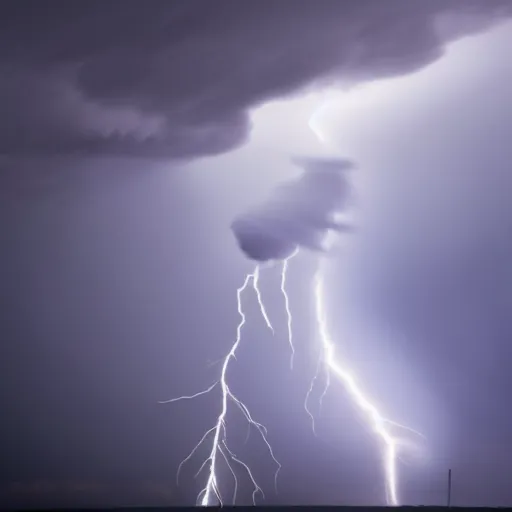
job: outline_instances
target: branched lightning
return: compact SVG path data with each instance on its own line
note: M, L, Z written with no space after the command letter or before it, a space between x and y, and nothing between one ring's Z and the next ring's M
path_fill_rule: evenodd
M254 427L260 435L272 459L276 465L275 484L277 491L277 479L281 466L276 458L267 438L267 428L253 418L247 406L234 395L228 384L228 370L230 362L236 358L236 353L242 340L242 329L246 322L246 318L242 305L242 294L251 284L256 296L261 314L269 330L274 334L274 328L267 313L259 287L260 266L256 266L252 273L247 274L241 287L237 289L237 304L240 321L237 327L235 340L229 351L222 361L222 367L219 380L206 389L195 394L178 397L161 403L169 403L197 398L220 388L221 392L221 407L214 426L207 430L198 443L178 467L177 480L184 464L189 461L202 445L211 439L211 447L208 455L199 468L196 478L206 467L208 472L206 484L197 496L197 504L203 506L223 504L218 478L219 462L223 461L231 473L234 483L232 501L234 505L237 498L238 478L233 465L239 465L245 472L253 486L252 498L255 505L258 495L264 497L263 491L257 482L249 466L237 456L228 445L226 419L229 403L236 405L246 420L250 428ZM331 377L336 377L344 386L383 446L386 493L388 505L399 506L397 467L399 456L398 450L401 440L393 435L393 426L406 430L423 437L420 433L385 418L374 403L356 381L346 363L335 356L335 346L330 333L326 317L324 278L321 266L319 266L314 279L314 291L315 317L321 349L316 371L305 398L304 407L311 420L313 432L316 436L315 418L308 406L311 396L323 372L323 388L319 398L319 407L330 388ZM289 262L298 252L298 248L293 254L282 262L280 289L283 296L287 320L287 329L288 341L291 351L290 368L293 368L295 353L292 325L292 314L286 285ZM318 131L314 130L317 136L322 140Z
M276 465L275 484L277 489L277 477L281 466L275 457L271 446L268 441L266 428L253 418L247 406L234 395L229 386L227 376L229 364L235 357L241 341L242 329L246 322L246 318L242 305L242 294L251 284L256 295L262 316L267 326L273 333L274 329L266 311L259 288L259 276L260 268L256 267L254 271L246 276L242 286L237 289L237 305L240 318L235 341L223 361L219 380L204 390L194 394L179 397L160 403L169 403L197 398L221 387L221 409L214 426L207 431L189 454L178 466L177 479L184 464L189 461L202 445L212 438L210 453L196 473L196 477L207 467L208 475L205 487L201 490L197 498L197 503L202 506L209 506L218 502L221 506L223 502L218 481L218 472L219 460L223 461L231 473L234 483L232 502L236 503L238 484L238 479L233 466L238 465L245 471L253 486L252 498L255 505L258 494L264 497L263 491L257 482L249 466L234 454L227 443L226 420L229 402L233 402L242 413L249 425L256 428ZM325 302L324 278L319 267L314 282L315 315L321 348L317 369L306 396L304 407L312 421L313 432L316 436L315 419L308 407L308 402L322 371L325 372L324 386L319 401L320 406L330 386L331 375L337 377L346 388L354 402L364 414L368 422L383 445L387 503L395 506L399 504L398 494L397 467L399 440L393 436L391 430L393 426L408 430L421 436L418 432L385 418L358 384L345 364L335 357L335 347L327 324ZM291 367L295 352L292 334L292 317L286 285L286 280L289 261L297 252L282 262L280 289L284 298L287 317L288 340L291 350Z
M277 488L277 478L281 465L275 457L271 446L267 438L267 430L262 424L254 420L247 406L234 395L229 386L227 376L229 364L232 359L236 359L236 352L241 342L241 333L246 320L242 305L242 294L251 283L256 294L261 313L268 328L274 333L274 329L265 310L258 285L259 277L259 266L253 272L247 275L242 286L237 289L237 304L240 321L237 327L236 339L223 361L220 377L218 381L206 389L195 394L183 396L159 403L171 403L183 400L196 398L209 393L220 385L221 391L221 410L213 427L207 431L189 454L180 464L178 468L177 479L183 466L209 438L213 437L211 448L208 456L199 469L196 476L200 474L204 468L208 467L208 478L205 486L200 492L196 502L202 506L211 506L216 499L221 506L223 504L217 476L220 455L234 478L233 504L235 503L237 494L238 480L233 467L233 462L243 468L251 481L253 486L253 503L256 504L257 495L260 494L264 497L263 491L257 483L248 465L238 458L228 446L226 430L226 418L229 402L234 403L242 413L249 425L255 427L259 433L277 467L275 474L275 484Z
M277 490L277 478L281 465L276 458L267 438L267 428L254 419L246 405L233 394L228 383L228 371L230 363L236 359L236 354L242 340L242 329L246 322L246 318L242 305L242 294L251 285L256 295L261 314L269 330L274 334L274 328L267 313L259 288L260 266L256 266L252 273L247 274L241 287L237 289L237 306L240 319L236 332L236 338L228 353L222 360L222 366L219 379L209 387L199 392L160 402L169 403L197 398L221 388L221 407L214 426L205 432L203 436L185 459L178 466L177 481L183 465L191 459L201 446L211 439L211 449L196 474L197 478L207 467L208 475L206 483L197 496L197 504L203 506L223 504L218 478L219 464L223 461L231 473L234 483L232 501L234 505L237 499L238 479L233 465L239 465L245 472L253 486L252 498L255 505L258 495L264 497L263 491L257 482L249 466L236 455L228 445L226 420L229 403L236 405L249 425L258 431L272 459L276 465L275 484ZM388 504L395 506L399 504L398 494L397 467L399 440L393 436L391 430L392 426L408 430L421 436L420 433L385 418L355 380L345 362L336 358L335 347L327 324L325 302L324 277L319 266L314 279L314 291L315 315L321 349L316 371L305 398L304 407L312 422L313 432L316 436L315 418L308 406L310 398L323 371L324 373L323 388L319 398L320 407L331 383L331 376L336 377L344 385L354 402L364 414L368 423L382 443L384 450L384 466L387 498ZM295 353L292 326L292 316L288 293L286 288L289 260L298 253L298 248L293 254L282 262L280 289L283 296L287 320L287 329L288 341L291 351L290 368L293 368ZM319 109L311 117L308 124L321 143L327 143L316 124L315 117ZM276 262L270 262L271 266Z

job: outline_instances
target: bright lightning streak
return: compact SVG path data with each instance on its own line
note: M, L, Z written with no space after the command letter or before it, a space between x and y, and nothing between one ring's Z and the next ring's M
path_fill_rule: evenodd
M316 275L314 288L316 317L322 348L322 355L328 377L333 373L345 386L355 403L365 414L369 423L384 445L385 453L385 461L384 465L386 484L387 503L396 507L399 503L397 487L397 458L398 440L393 437L387 426L395 423L383 417L375 404L374 405L357 383L347 368L335 358L335 346L331 338L327 324L324 300L324 282L320 268ZM314 429L314 419L307 407L308 398L314 386L318 376L317 370L306 399L306 410L312 419ZM324 396L329 386L330 381L328 380L322 396Z
M205 486L200 492L196 501L202 506L213 505L216 500L221 506L223 503L217 477L219 461L219 454L231 473L234 481L233 504L237 500L238 479L233 468L234 463L242 467L253 485L252 499L254 504L259 493L264 498L264 493L256 481L249 466L235 455L227 444L226 421L229 401L233 402L240 410L250 426L254 426L260 434L272 458L276 464L275 483L277 488L277 478L281 465L276 459L267 438L267 430L262 424L254 420L245 404L233 394L228 384L227 375L229 364L235 357L241 341L242 329L247 320L242 307L242 293L252 284L262 316L268 328L274 332L265 308L259 288L259 275L260 267L256 267L253 272L247 275L242 286L237 289L237 302L240 321L237 327L237 338L223 361L220 379L208 388L197 393L176 398L160 403L168 403L197 398L213 391L219 385L221 389L221 411L214 426L208 430L190 453L180 464L178 471L178 479L182 467L210 437L213 437L210 453L197 472L196 477L208 466L208 478ZM388 504L395 506L399 505L397 475L397 465L399 441L392 436L389 427L394 426L411 431L418 435L422 434L383 417L377 408L365 394L348 370L335 356L335 347L328 329L324 299L325 294L323 278L320 267L315 276L314 292L316 320L322 348L317 370L305 399L305 408L312 421L313 430L315 434L315 418L308 408L308 402L323 367L325 371L325 385L319 400L320 405L330 386L331 374L335 375L345 386L356 404L366 416L369 423L382 442L385 449L385 464L386 492ZM288 338L292 353L291 364L295 353L292 334L292 317L286 285L286 280L289 260L296 255L297 251L283 262L280 288L284 298L287 316Z
M226 432L226 417L228 410L228 402L233 402L243 414L249 425L255 427L266 445L271 457L278 467L275 473L275 484L277 488L277 478L281 465L275 457L267 438L267 430L262 424L253 419L247 406L234 395L229 386L227 376L229 364L232 359L236 359L236 352L242 340L241 333L246 320L242 305L242 294L251 283L256 294L261 313L268 328L274 333L274 330L266 312L258 286L259 276L259 266L253 272L247 275L242 286L237 289L237 302L240 321L237 327L237 335L234 343L223 361L220 379L210 387L193 395L187 395L159 403L170 403L188 399L192 399L209 393L220 384L221 391L221 411L217 418L215 425L205 433L199 442L185 459L179 464L177 479L182 467L211 436L213 437L210 453L195 476L198 476L204 468L208 466L208 478L205 486L198 495L197 502L202 506L212 505L215 500L222 506L223 502L217 478L218 462L219 453L234 478L234 486L233 503L235 503L238 485L238 480L233 467L234 462L243 468L251 481L253 488L253 503L255 504L258 493L264 496L262 490L257 483L248 465L238 458L228 446Z
M267 438L267 430L263 425L253 419L247 406L234 395L229 387L227 375L230 362L236 358L236 353L242 340L241 335L246 319L242 305L242 295L251 283L257 298L261 314L268 328L274 333L274 328L268 316L259 288L260 266L257 266L253 272L246 275L243 285L237 289L237 302L240 321L237 327L236 339L228 353L223 360L221 374L219 380L206 389L192 395L187 395L161 402L168 403L198 398L211 392L219 386L221 390L221 409L214 426L207 431L189 454L178 466L177 480L182 467L210 437L213 437L210 452L199 468L196 477L208 466L208 476L206 485L198 494L197 503L202 506L212 506L215 501L222 506L223 502L217 476L218 472L219 460L224 461L234 480L234 488L232 502L236 502L238 486L238 479L233 467L234 463L242 467L253 485L252 499L254 505L258 494L265 495L256 481L249 466L235 455L227 444L226 419L229 403L233 402L242 413L249 425L257 429L277 467L275 474L275 484L277 490L277 478L281 465L275 457ZM330 386L332 373L345 385L354 401L366 416L369 423L384 445L385 451L385 469L387 503L394 506L399 504L397 486L397 463L399 442L392 435L388 427L394 425L422 436L417 432L383 417L377 408L364 393L346 367L335 358L335 346L331 339L327 324L324 300L324 282L320 267L315 276L314 294L317 326L322 348L316 372L305 398L304 407L312 422L313 431L316 435L315 419L308 406L309 399L314 389L322 368L325 368L325 385L319 400L320 406ZM292 328L292 317L286 283L289 260L298 253L298 248L291 256L284 260L282 265L280 289L284 298L287 321L288 342L291 350L290 367L293 368L295 352ZM316 111L311 117L308 124L320 142L327 143L315 122Z
M289 299L288 294L286 290L286 281L288 266L289 261L298 253L298 249L296 249L293 254L284 260L281 273L281 283L280 287L285 303L285 307L287 318L287 324L288 340L290 347L291 351L290 364L290 368L293 369L293 365L295 353L294 343L293 342L292 319L292 314L290 308Z
M253 287L256 293L257 298L261 313L266 324L269 329L274 333L274 329L270 321L265 308L259 288L259 275L260 269L258 265L254 271L252 275ZM239 305L239 313L240 311L240 303Z
M315 419L308 407L309 398L314 389L323 365L325 369L325 385L319 400L320 407L330 386L331 380L331 373L335 375L345 386L356 404L366 416L369 423L384 445L384 465L387 501L389 505L398 506L399 502L398 493L397 464L399 441L393 437L388 427L392 425L408 430L422 437L422 434L383 417L376 406L371 401L356 382L345 365L338 361L335 356L335 345L331 338L327 324L324 300L325 293L324 288L324 280L320 266L315 277L314 289L316 318L322 349L316 372L305 398L304 408L311 419L313 432L316 436ZM308 125L317 138L322 144L326 145L327 140L316 124L316 117L327 104L325 100L320 107L311 115Z

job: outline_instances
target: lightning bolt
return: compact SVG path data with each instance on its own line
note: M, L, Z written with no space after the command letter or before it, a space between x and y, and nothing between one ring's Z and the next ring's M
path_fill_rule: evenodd
M196 478L208 466L208 477L205 487L198 493L197 504L204 506L213 505L216 500L222 507L223 501L219 486L217 474L219 463L219 455L226 464L234 479L233 504L236 500L238 484L238 480L232 464L237 464L243 468L248 476L253 486L252 498L255 505L258 494L264 497L264 493L256 481L248 465L236 456L227 443L226 420L229 402L234 403L242 413L250 426L254 427L259 433L277 467L274 476L274 482L277 490L277 478L281 465L276 458L267 437L267 431L266 427L254 419L247 407L230 389L227 376L230 363L236 359L236 353L242 340L242 329L246 322L246 318L242 305L242 295L251 283L256 295L262 316L268 328L274 333L274 330L266 311L259 288L259 267L257 266L254 271L246 276L242 286L237 289L237 304L240 321L237 327L237 333L235 341L224 359L219 380L206 389L193 395L187 395L164 401L159 403L172 403L184 400L193 399L208 394L220 386L221 392L221 409L214 426L207 431L189 454L179 465L177 475L177 482L182 466L187 462L207 440L212 439L209 455L196 473Z
M221 409L214 426L207 431L189 454L178 466L177 481L183 465L188 462L202 445L211 439L211 450L196 474L196 478L208 466L208 475L206 486L198 493L197 504L203 506L223 504L218 479L219 460L223 460L234 480L233 505L237 500L238 478L234 469L235 464L243 468L253 486L252 500L255 505L258 494L264 498L263 491L257 482L249 466L235 455L227 443L226 420L229 402L235 404L242 413L249 425L258 431L276 467L274 482L277 491L277 478L281 465L276 458L267 437L267 428L253 418L248 408L231 390L228 383L228 373L229 365L236 357L236 353L242 341L242 329L246 322L246 318L242 304L242 294L251 285L256 295L261 314L269 330L274 334L274 329L266 311L259 287L260 266L257 266L253 272L247 275L241 287L237 289L237 305L240 318L235 341L223 361L219 380L204 390L192 395L187 395L160 402L169 403L196 398L210 393L217 388L221 388ZM309 400L319 378L322 369L325 369L325 385L319 400L320 405L330 386L332 374L345 386L354 402L364 414L368 423L382 443L385 452L384 463L387 503L394 506L399 505L398 492L397 464L400 441L392 435L391 426L402 428L421 436L418 432L385 418L356 381L345 364L336 358L335 346L327 325L325 300L324 279L320 265L314 279L315 316L321 347L321 352L316 371L305 399L305 408L312 421L313 431L316 434L314 417L308 407ZM287 320L288 340L291 350L291 368L295 352L292 334L292 316L286 286L286 282L289 260L296 255L298 250L282 263L280 289L284 297Z
M346 364L336 358L335 345L330 334L326 317L324 278L320 264L314 279L314 292L315 314L321 346L321 352L318 362L317 369L305 398L304 407L312 422L312 432L316 435L315 419L308 406L309 400L319 378L321 369L325 369L325 378L324 387L319 399L320 406L330 387L332 374L344 384L354 402L364 414L368 423L382 443L384 450L384 468L386 488L386 496L388 505L399 506L397 466L398 451L401 441L393 436L390 427L394 426L424 438L420 432L385 418L378 409L352 375ZM308 121L308 125L321 144L326 145L326 139L316 124L316 117L327 104L326 98L317 110L315 110ZM329 239L325 241L330 245Z
M285 308L287 319L287 326L288 342L290 346L291 351L290 362L290 368L293 369L294 358L295 354L295 350L293 341L292 320L292 315L290 307L290 303L288 294L286 290L286 281L289 261L298 254L298 249L296 249L293 254L284 260L282 265L280 289L282 294L284 298Z
M326 372L326 384L320 399L324 397L330 385L330 378L331 374L338 378L344 385L354 402L364 414L370 426L381 441L384 448L384 465L387 501L389 505L399 506L398 490L397 467L399 440L393 436L389 426L393 425L410 430L419 435L419 433L385 418L354 378L345 364L336 358L335 349L328 326L326 316L324 279L320 266L314 280L315 311L317 324L321 345L321 360L306 397L305 405L306 411L313 421L313 430L315 431L314 418L307 406L309 397L315 386L323 362Z
M256 266L253 272L246 275L244 282L237 290L237 306L240 319L236 332L236 338L229 351L222 361L222 367L219 379L209 387L197 393L167 400L159 403L170 403L197 398L210 393L219 388L221 392L221 407L215 423L203 436L185 459L179 465L177 473L177 483L183 465L189 461L202 445L211 440L211 449L196 474L196 478L208 467L208 477L204 487L197 496L197 504L202 506L223 505L218 476L220 461L224 462L233 477L234 485L232 504L237 500L238 478L233 466L238 465L244 470L253 486L252 499L255 506L258 495L264 497L263 491L257 482L249 466L237 456L228 445L226 420L229 404L233 404L239 409L249 425L257 430L275 464L274 482L277 492L277 478L281 467L268 440L266 427L254 419L246 405L231 391L228 381L229 364L236 360L236 354L242 341L242 329L246 322L246 318L242 304L242 295L251 284L256 295L262 316L268 329L274 334L274 329L266 310L259 287L260 266ZM394 506L399 505L397 471L398 451L400 440L394 437L391 430L392 426L408 430L423 437L420 433L385 418L352 375L346 363L337 358L335 352L335 345L330 334L326 317L324 279L321 264L319 266L314 279L314 289L315 315L321 348L317 369L305 398L304 407L312 422L313 431L316 435L315 419L308 407L309 400L323 369L325 373L324 387L319 399L319 405L330 388L332 374L343 384L382 444L384 451L384 466L387 503ZM287 273L290 259L298 253L298 248L291 256L282 262L280 289L283 296L287 320L288 343L291 351L290 368L293 368L295 352L292 327L292 317L289 298L286 288ZM311 117L309 125L321 142L325 142Z

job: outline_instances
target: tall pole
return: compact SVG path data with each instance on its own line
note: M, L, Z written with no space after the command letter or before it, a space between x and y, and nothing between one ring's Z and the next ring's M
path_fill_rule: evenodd
M450 468L448 471L448 480L447 499L447 507L450 507L451 505L451 494L452 476L452 472Z

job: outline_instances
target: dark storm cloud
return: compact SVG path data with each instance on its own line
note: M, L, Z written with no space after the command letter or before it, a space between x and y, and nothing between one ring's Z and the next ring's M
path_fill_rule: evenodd
M303 168L304 172L299 178L278 187L265 203L238 217L233 222L231 227L240 248L248 258L259 261L280 260L289 257L300 247L321 251L325 250L324 245L325 236L329 231L350 232L352 227L336 219L334 214L342 212L349 198L349 185L348 172L355 166L346 159L306 157L291 160Z
M316 0L284 0L269 2L227 0L172 2L165 0L91 0L81 3L58 0L3 2L0 7L0 153L13 155L98 154L185 158L228 151L244 141L249 129L247 108L298 89L320 79L360 80L410 72L440 57L446 41L484 27L512 12L512 3L507 0L428 0Z

